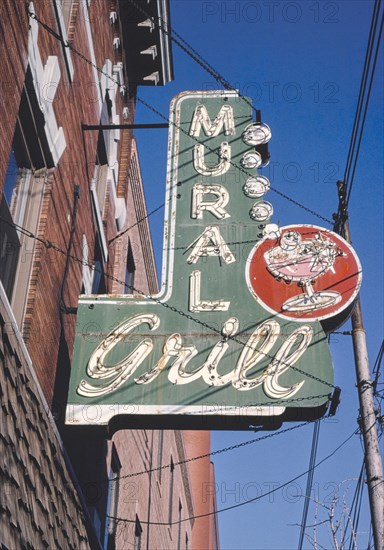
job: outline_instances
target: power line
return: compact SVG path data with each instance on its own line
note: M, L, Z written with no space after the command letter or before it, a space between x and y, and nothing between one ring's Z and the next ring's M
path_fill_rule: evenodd
M172 467L181 466L188 463L206 458L208 458L257 443L286 433L306 426L314 422L319 422L319 420L309 420L308 421L274 432L243 442L193 457L164 465L155 468L151 468L140 471L114 477L100 483L101 485L110 483L111 482L118 482L125 479L129 479L139 477L143 475L165 470ZM324 421L333 415L329 414L321 418L320 420ZM306 398L301 399L313 399L324 396L313 396Z
M28 15L43 27L43 28L72 51L76 55L77 55L84 61L117 85L120 89L124 86L119 81L111 76L105 71L94 63L61 37L50 27L36 16L36 14L28 10ZM271 186L269 189L291 203L332 226L332 221L313 210L305 206L299 202ZM164 115L154 107L147 102L136 96L136 100L141 103L161 118L174 126L174 127L198 142L197 138L190 136L184 129L180 127L174 122L169 120L169 117ZM248 176L250 175L242 166L234 164L232 161L228 161L232 166ZM206 144L207 149L214 153L215 151Z
M0 220L12 227L18 230L22 234L39 242L47 249L51 249L61 254L67 258L69 258L82 265L89 267L98 273L102 274L108 279L118 283L151 301L211 331L223 337L222 333L218 328L207 323L161 300L144 292L125 282L96 268L87 261L74 255L69 253L52 242L37 236L27 229L1 216ZM336 386L310 373L303 371L294 365L290 365L280 358L279 363L288 366L293 370L302 374L334 390ZM235 342L244 347L248 347L247 342L244 342L235 336L227 336L227 339ZM269 359L275 359L272 355L261 350L257 350ZM297 398L292 401L296 401L302 398ZM277 401L272 403L278 404Z
M152 210L133 224L122 231L108 241L108 245L110 245L119 238L123 236L129 231L147 219L152 215L160 210L165 207L165 202L163 202L163 203L159 205Z
M298 550L302 550L304 539L305 533L311 493L313 484L314 471L314 467L316 460L319 437L320 427L320 422L316 421L314 425L314 429L313 434L311 451L309 465L309 471L307 481L302 518L300 535L299 539Z
M363 116L360 128L358 141L353 163L352 173L349 179L347 179L347 188L349 187L347 194L347 208L349 203L349 202L353 184L361 143L365 124L368 106L372 88L373 81L380 45L381 37L383 29L384 19L384 13L381 22L380 30L377 44L375 54L373 65L372 72L369 83L367 95L364 108Z
M214 327L189 314L170 305L141 291L110 275L104 274L109 279L119 283L139 294L143 295L166 308L212 331L221 335L221 331ZM36 14L28 10L29 16L35 20L48 32L86 62L92 66L120 87L120 83L99 67L77 50L70 44L66 42L50 27L39 19ZM67 252L61 249L53 243L37 237L32 233L16 224L11 224L30 238L34 238L39 241L47 248L51 248L58 252L67 256ZM305 372L291 364L292 369L302 374L331 388L335 388L335 386L309 373ZM288 200L300 207L330 223L330 221L311 210L305 207L293 199L278 191L273 190ZM69 255L69 257L82 265L85 265L94 269L88 262L73 255ZM167 121L169 119L143 100L139 100L145 105ZM234 336L230 336L229 339L233 340L243 346L248 345ZM236 168L242 171L248 175L248 173L241 167L231 163ZM185 131L172 122L176 128L185 133ZM160 209L163 205L160 205L156 210ZM264 354L272 359L274 357ZM286 364L282 360L281 364Z
M285 198L287 198L287 200L289 200L295 203L302 208L307 209L299 203L288 197L281 193L272 189L274 191L280 194ZM164 204L163 204L157 208L149 214L148 214L147 218L148 217L154 212L158 210L164 206ZM309 210L308 211L317 216L320 217L320 216L313 211ZM272 491L268 493L262 496L266 496L275 491ZM223 511L227 510L225 509L224 509L214 513L218 513L222 511ZM111 242L117 238L119 237L117 235ZM285 486L285 484L279 488L275 490L277 490L281 488ZM328 219L327 221L325 218L321 218L324 219L326 221L330 223ZM315 465L312 470L313 473L313 469L318 465ZM242 505L247 504L247 502L243 503L242 504ZM50 247L54 248L54 244ZM124 232L128 231L128 229L124 231ZM88 263L84 265L90 265ZM360 145L360 140L359 142L359 147ZM109 278L113 278L111 277L107 276ZM122 283L122 281L120 281L118 282ZM125 285L128 286L130 289L129 285ZM278 434L274 434L272 435L276 435ZM217 451L217 453L219 452L221 451ZM250 500L253 501L254 499ZM121 236L121 235L122 234L118 235ZM214 453L212 454L217 454L215 453ZM321 464L321 463L322 462L318 463ZM303 474L301 475L306 475L304 474ZM289 484L291 482L290 480ZM197 517L202 517L200 516L199 516ZM192 519L190 518L189 518L187 519ZM187 521L185 520L184 520L182 521ZM179 523L177 522L176 522L174 523ZM354 170L353 173L354 175ZM231 508L226 508L229 509ZM115 280L117 280L116 278ZM301 477L300 475L299 477ZM297 479L296 477L295 479ZM377 55L376 56L377 58ZM364 118L365 120L365 117ZM360 139L361 141L361 138ZM353 178L352 179L353 181Z
M158 25L161 30L169 36L172 41L176 44L192 59L196 62L209 74L215 78L227 90L237 88L230 83L198 52L178 33L160 17L154 23ZM299 202L271 186L270 190L274 192L286 200L299 207L332 226L332 221L303 205ZM128 1L139 11L147 17L150 17L150 14L133 0ZM167 118L143 100L137 97L137 100L161 117L167 119ZM250 106L253 111L257 111L250 100L241 94L238 89L238 95L240 99ZM238 167L242 172L247 173L242 167ZM236 167L233 163L229 163Z
M383 360L384 354L384 340L383 338L380 349L377 356L373 369L373 374L374 378L373 383L373 387L374 391L376 391L380 375L380 372Z
M159 16L155 21L147 11L133 0L128 0L132 5L146 17L150 17L155 25L156 25L183 51L194 61L200 66L227 90L232 90L236 88L223 76L188 42L170 25ZM239 91L238 94L241 99L252 108L255 113L256 109L251 102L244 96Z
M350 537L349 550L353 550L355 546L355 535L358 529L359 522L361 509L364 486L365 465L364 460L360 470L360 471L352 502L349 514L351 516L353 511L353 516L351 519L351 533ZM341 545L343 545L347 534L347 528L345 530L342 542L341 540Z
M200 515L187 517L173 522L143 522L141 523L152 525L175 525L180 523L214 515L227 511L242 507L246 505L257 501L278 491L279 491L288 485L296 481L310 472L310 468L304 472L287 481L279 486L274 488L269 491L251 499L249 499L240 503ZM337 453L352 437L358 433L358 429L356 429L339 445L329 454L313 466L312 470L314 470ZM124 523L135 523L136 520L133 520L119 517L107 516L110 519Z
M191 458L172 463L175 466L180 466L184 464L205 458L208 458L247 446L262 441L275 437L308 425L313 423L320 422L317 420L308 420L308 421L274 432L237 444L214 451ZM148 469L133 473L115 477L112 481L116 481L124 479L136 477L154 472L171 468L171 463L159 467ZM314 396L302 399L314 399L327 396ZM328 414L320 420L324 420L332 416Z
M332 223L331 221L315 211L305 206L299 202L277 189L271 186L269 189L291 203L327 223L331 225ZM161 118L165 120L168 120L168 118L154 107L144 100L138 97L137 96L136 100L153 112ZM234 163L230 160L226 161L232 166L237 169L241 172L250 177L250 173L245 170L242 166ZM175 128L179 130L186 135L191 138L198 142L197 138L189 135L189 133L179 126L172 121L169 121ZM205 144L205 147L211 152L215 152L212 148Z
M300 478L311 473L312 477L315 469L338 452L353 436L359 433L359 427L328 455L317 463L313 462L307 470L276 488L261 495L238 504L219 510L197 516L188 517L181 520L170 523L154 522L149 522L150 525L172 525L181 523L192 519L196 519L213 515L236 508L240 507L268 496L281 489ZM251 440L202 455L174 463L173 466L179 465L233 450L245 446L297 429L314 422L319 423L318 419L314 421L308 421L298 425L287 428L278 432L273 432L252 440ZM116 477L109 481L116 481L132 477L136 477L145 474L169 468L171 468L171 463L161 467ZM132 523L136 520L108 516L112 519L128 523ZM328 415L320 419L320 421L326 420L332 415Z
M372 16L363 70L360 85L357 104L349 147L344 175L344 200L340 201L337 214L335 216L334 230L339 233L342 229L342 224L348 215L348 205L350 200L355 174L366 118L380 46L384 20L384 12L381 16L381 22L380 29L377 37L377 29L381 5L381 0L375 0ZM373 59L374 45L376 41L375 53Z

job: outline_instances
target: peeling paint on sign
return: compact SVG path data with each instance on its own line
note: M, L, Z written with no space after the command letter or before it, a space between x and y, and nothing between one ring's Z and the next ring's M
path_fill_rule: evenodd
M247 429L254 424L277 428L283 421L318 418L324 414L333 388L333 368L325 331L349 312L361 283L361 269L356 255L344 240L326 229L301 225L280 228L272 223L273 205L265 199L271 183L257 171L263 161L257 147L272 139L268 125L252 121L252 107L233 91L225 92L184 92L176 97L171 105L163 264L163 281L160 294L154 297L132 295L81 297L68 401L66 423L76 425L101 425L110 423L117 427L216 429Z

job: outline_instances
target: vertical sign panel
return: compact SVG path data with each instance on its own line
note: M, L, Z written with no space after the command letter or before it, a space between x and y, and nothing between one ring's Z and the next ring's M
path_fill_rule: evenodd
M110 423L116 427L157 427L205 429L245 429L251 426L277 427L284 421L317 418L324 414L333 388L333 369L325 331L349 312L360 284L360 268L357 258L347 243L326 229L301 225L280 228L272 223L273 209L269 196L270 182L258 172L264 161L263 148L271 138L269 126L253 121L251 104L239 98L236 92L183 92L171 104L162 286L159 295L83 296L80 301L66 422L73 425Z

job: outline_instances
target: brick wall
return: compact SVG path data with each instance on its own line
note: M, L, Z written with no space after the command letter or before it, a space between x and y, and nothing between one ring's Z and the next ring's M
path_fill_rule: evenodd
M1 488L0 541L3 547L15 550L19 548L41 549L46 548L68 548L87 549L93 544L87 533L87 519L76 490L76 479L69 475L68 467L54 421L49 412L35 376L30 358L20 335L15 328L15 321L0 283L0 401L1 405L0 426L0 468Z
M177 431L164 431L132 430L128 432L117 432L113 439L118 455L125 458L120 474L119 506L117 512L119 519L117 526L118 539L117 548L132 548L135 538L136 516L141 523L142 533L142 548L157 549L185 548L186 537L191 541L193 524L193 506L187 467L177 463L185 461L185 454L182 433ZM171 472L171 458L175 466ZM160 450L160 437L164 438ZM184 520L179 524L177 523L180 517ZM180 546L177 545L180 536ZM161 465L161 471L157 469Z
M63 421L76 321L75 309L82 286L84 234L90 248L85 260L92 266L95 235L97 224L92 186L97 151L98 131L82 131L82 124L100 124L100 109L95 81L103 77L81 58L70 52L51 34L38 24L37 47L43 66L51 55L58 58L61 80L50 84L56 91L53 102L46 98L43 108L52 109L58 126L63 128L66 147L58 163L41 169L31 177L42 178L42 193L35 239L25 236L30 246L32 260L24 317L17 325L3 292L1 293L0 378L2 414L0 436L2 448L1 475L9 490L1 504L4 521L0 541L9 548L97 548L104 531L112 442L120 459L122 476L159 466L160 431L120 431L109 441L105 434L77 432L73 427L64 428ZM129 481L122 480L118 508L119 517L118 534L129 549L135 536L135 523L121 521L138 517L142 523L142 547L163 549L177 547L179 537L184 548L187 536L191 548L194 509L189 470L185 464L174 468L171 496L170 468L142 475ZM128 213L124 226L118 228L111 184L107 184L102 219L102 228L107 244L121 230L130 228L126 235L109 246L105 272L119 281L106 278L107 293L123 292L128 239L133 247L136 271L134 286L146 293L155 293L158 286L137 153L131 130L121 130L118 155L119 169L115 195L124 201ZM0 140L0 192L3 188L28 64L28 45L32 23L27 14L24 0L3 0L0 4L0 56L4 62L0 76ZM119 32L119 24L111 25L109 17L112 7L118 11L120 3L107 0L91 0L88 13L87 0L78 0L70 31L71 45L102 68L108 58L114 66L125 61L126 50L112 48L113 39ZM163 465L185 460L182 432L163 431ZM126 82L130 95L116 94L115 106L121 122L133 123L135 111L134 89ZM59 33L52 0L35 0L33 4L36 16ZM85 504L78 495L83 495L90 512L95 511L94 529L89 526ZM69 452L80 486L72 478L66 456ZM63 447L48 409L52 411L65 443ZM73 66L73 73L67 69L66 55ZM80 199L75 198L75 185L80 187ZM11 305L21 298L16 291ZM166 524L146 526L147 521ZM176 524L180 514L186 521ZM128 108L124 120L122 114L124 106Z

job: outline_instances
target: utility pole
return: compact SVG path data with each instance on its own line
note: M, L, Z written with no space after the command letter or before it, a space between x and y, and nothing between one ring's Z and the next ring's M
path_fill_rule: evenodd
M370 374L366 337L366 333L364 329L360 300L358 296L351 318L352 324L352 335L355 363L357 384L360 408L360 414L359 423L363 437L364 447L364 458L367 477L367 481L371 515L372 528L375 550L384 550L384 482L382 461L379 449L376 420L377 422L373 391L373 385ZM351 242L346 200L345 182L338 180L339 207L335 231L339 232L350 244Z

